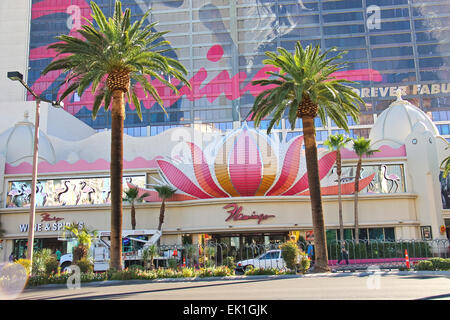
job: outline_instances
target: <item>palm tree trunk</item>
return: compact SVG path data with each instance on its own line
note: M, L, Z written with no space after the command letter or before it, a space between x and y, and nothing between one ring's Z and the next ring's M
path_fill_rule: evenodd
M124 114L124 92L116 89L113 93L112 110L111 151L110 171L111 175L110 181L111 189L111 254L110 267L118 270L122 270L122 204L123 188L122 184L123 170L123 136Z
M314 239L316 251L316 258L314 272L329 272L328 261L324 220L322 207L320 183L318 163L317 150L315 135L314 119L311 117L302 117L305 146L306 162L310 195L311 200L312 216Z
M136 216L134 202L131 202L131 220L132 230L135 230L136 224Z
M340 150L337 150L336 159L337 170L338 180L338 195L339 217L340 237L341 241L343 240L344 236L343 216L342 209L342 201L341 192L342 194L341 185L341 178L342 172L341 155Z
M165 199L163 199L161 205L160 210L159 223L158 227L158 231L160 231L162 230L162 226L164 221L165 207ZM161 237L160 237L157 242L157 245L159 248L160 244Z
M165 208L165 199L163 199L160 209L160 213L159 220L158 230L161 231L164 220Z
M355 229L355 239L356 243L359 243L359 226L358 207L358 203L359 187L360 173L362 165L362 158L360 157L358 161L356 170L355 179L355 190L354 209Z

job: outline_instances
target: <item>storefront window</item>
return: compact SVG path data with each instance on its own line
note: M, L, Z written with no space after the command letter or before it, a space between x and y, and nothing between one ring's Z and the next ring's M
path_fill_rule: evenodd
M36 187L36 206L41 207L75 205L98 204L110 203L110 181L109 177L101 177L97 178L82 178L54 180L39 180ZM12 181L8 183L8 191L6 205L9 208L30 206L31 190L31 181ZM145 187L145 176L128 176L123 178L124 190L128 190L127 181L141 187Z
M337 237L337 232L339 232L339 230L326 230L326 237L327 243L330 243L336 241Z
M382 241L395 241L395 233L394 228L359 228L359 240L365 241L369 240ZM338 241L340 241L340 233L339 229L330 229L326 231L327 241L328 244ZM354 229L344 229L344 240L354 240Z
M363 228L364 229L359 229L359 239L362 240L367 240L368 238L368 234L367 229Z
M384 232L385 240L388 241L395 241L395 235L394 228L384 228Z
M384 237L383 228L370 228L369 230L369 234L370 240L384 240Z

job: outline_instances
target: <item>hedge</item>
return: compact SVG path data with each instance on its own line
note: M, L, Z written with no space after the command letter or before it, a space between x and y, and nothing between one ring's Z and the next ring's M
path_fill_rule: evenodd
M349 259L366 259L389 258L404 258L405 250L408 250L408 254L409 258L424 257L428 257L432 256L430 245L424 242L361 242L357 244L353 242L346 243L346 247L349 253ZM327 246L328 252L329 260L333 260L340 259L341 252L340 254L341 247L338 242L332 242Z
M450 259L438 258L432 258L432 259L420 261L419 262L415 264L414 269L417 271L450 271Z

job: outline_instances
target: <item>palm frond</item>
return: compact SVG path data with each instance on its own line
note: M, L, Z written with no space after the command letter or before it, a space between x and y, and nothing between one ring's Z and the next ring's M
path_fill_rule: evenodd
M267 59L262 62L267 65L271 65L279 69L278 73L274 72L266 72L272 78L252 81L252 85L269 86L273 87L262 92L257 96L250 113L257 127L263 118L270 117L275 119L271 124L277 122L286 114L287 109L288 119L293 129L295 124L296 108L301 106L305 96L318 106L318 115L325 124L326 116L330 117L339 127L348 131L347 116L348 114L358 123L360 106L365 102L356 94L351 86L354 82L343 79L333 79L332 74L346 66L342 63L336 63L346 52L341 52L332 57L328 57L329 54L336 52L336 48L329 49L321 54L319 45L314 47L310 45L304 49L298 41L293 54L282 48L278 48L276 52L266 52ZM269 125L267 132L269 134L273 126Z
M78 36L62 35L57 37L58 42L48 47L57 51L57 58L48 65L43 71L44 75L52 71L61 71L69 74L65 82L68 86L61 98L65 98L73 92L77 92L81 97L90 86L95 96L93 118L102 105L107 111L111 102L112 89L108 91L106 80L111 73L127 71L132 81L140 82L146 93L151 95L163 109L163 102L156 89L148 78L155 78L178 94L177 87L167 81L167 77L175 78L190 88L190 84L186 77L188 73L186 68L175 59L169 57L165 54L173 49L164 47L171 43L161 38L169 31L157 32L153 30L156 23L145 24L150 13L149 9L139 21L131 23L132 12L128 9L122 10L122 1L116 0L112 17L107 18L96 3L91 1L92 16L93 22L89 21L78 30ZM137 94L132 91L129 96L136 109L138 116L142 119L140 104Z

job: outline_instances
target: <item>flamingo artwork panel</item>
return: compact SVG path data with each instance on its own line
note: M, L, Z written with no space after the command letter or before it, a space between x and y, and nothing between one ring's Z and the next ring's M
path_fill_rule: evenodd
M365 188L359 191L363 193L371 193L382 194L406 192L404 174L404 168L403 164L383 164L365 165L363 164L361 171L361 180L365 179L373 175L373 179L369 182ZM342 171L341 180L342 184L353 184L356 173L356 165L354 166L343 166ZM338 182L338 177L334 168L323 181L323 186L334 185Z
M87 178L74 178L60 179L38 180L36 187L36 207L65 206L88 205L105 204L110 203L110 181L109 177L89 177ZM6 207L10 208L19 207L29 207L31 198L31 181L11 181L8 185L8 189ZM128 183L132 183L137 186L144 187L146 182L146 177L143 175L125 176L123 180L124 191L128 188Z

